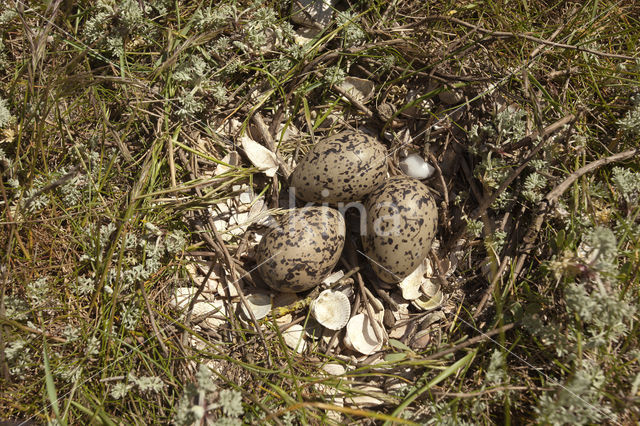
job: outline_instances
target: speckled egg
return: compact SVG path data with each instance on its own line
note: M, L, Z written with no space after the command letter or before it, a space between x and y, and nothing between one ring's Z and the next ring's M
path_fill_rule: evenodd
M318 142L297 166L291 176L291 187L295 188L296 196L302 200L311 202L335 204L341 202L348 202L360 200L384 181L387 172L386 161L387 153L386 148L373 137L361 132L343 132Z
M438 214L434 198L430 195L426 186L416 179L402 176L398 176L390 179L370 194L365 203L366 213L366 231L362 236L363 246L373 269L380 279L389 283L398 282L415 270L428 254L436 231Z
M281 217L279 225L262 238L256 250L256 259L259 274L268 285L276 290L286 292L301 292L314 287L329 275L339 260L345 241L345 222L340 212L329 207L308 207L299 209L294 209Z

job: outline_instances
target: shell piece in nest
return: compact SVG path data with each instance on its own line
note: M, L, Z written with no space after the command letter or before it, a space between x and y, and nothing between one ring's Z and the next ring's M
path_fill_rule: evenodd
M191 300L196 294L198 289L195 287L177 287L174 291L169 301L170 306L177 309L183 309L187 308ZM198 301L205 301L206 299L201 294Z
M220 263L216 263L203 288L203 294L213 293L217 293L220 286L220 278L222 274ZM196 263L190 263L184 266L193 282L200 286L205 278L204 274L200 272ZM208 271L210 265L202 265L204 271Z
M384 403L384 401L373 396L366 394L372 392L383 394L382 390L378 388L371 386L366 385L359 387L354 387L354 390L358 390L364 393L359 395L349 397L345 397L345 403L350 406L354 406L358 408L374 407L380 405Z
M194 304L191 313L192 318L204 317L203 321L203 325L211 328L215 328L227 322L225 318L227 315L226 306L222 300L209 300L201 295ZM186 310L198 289L194 287L180 287L175 289L169 303L173 307L177 309Z
M406 300L413 300L419 298L422 294L421 287L424 276L425 269L424 266L424 261L410 274L402 280L399 284L399 286L402 292L402 297Z
M435 171L435 168L427 162L420 156L417 154L414 153L410 154L399 162L399 166L402 171L406 174L412 177L419 179L425 179L431 177Z
M347 93L353 98L358 101L362 103L366 103L370 100L373 95L374 89L374 83L369 80L355 77L347 76L338 86Z
M266 175L269 177L273 177L276 173L278 169L278 160L276 155L271 151L245 135L243 135L240 140L245 153L253 165Z
M271 310L271 297L268 293L260 292L250 294L246 295L247 304L253 313L257 320L259 320L267 316ZM245 319L250 319L251 317L244 303L242 303L241 306L242 312Z
M343 293L339 291L325 290L310 304L311 315L323 326L331 330L339 330L346 326L351 313L351 306L348 297Z
M217 176L229 171L238 166L240 157L237 151L231 151L226 155L225 155L221 161L222 164L218 164L213 175Z
M417 308L421 310L429 310L434 309L440 306L444 300L444 296L441 290L439 290L431 297L425 296L421 296L421 297L412 301L412 304Z
M210 302L196 302L193 309L192 316L208 315L203 320L204 325L210 328L216 328L228 323L227 317L226 306L222 300L214 300Z
M362 313L352 316L348 323L344 340L345 346L364 355L370 355L381 349L384 343L383 340L377 338L373 326L369 317L366 314Z
M304 338L305 332L303 327L299 324L295 324L290 327L284 331L282 333L283 338L286 345L292 349L296 350L296 352L301 353L306 350L307 344Z
M334 283L341 279L344 275L344 271L342 270L337 270L323 280L322 283L326 285L329 285Z
M339 376L345 373L346 369L343 365L339 364L331 363L327 363L329 364L326 364L321 367L323 371L324 371L328 374L334 376Z

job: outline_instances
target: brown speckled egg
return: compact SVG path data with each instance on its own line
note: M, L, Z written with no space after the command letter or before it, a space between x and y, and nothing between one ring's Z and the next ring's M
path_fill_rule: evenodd
M434 198L430 195L426 186L417 179L401 176L391 178L369 195L365 203L367 227L362 239L365 252L373 269L381 280L389 283L398 282L415 270L428 254L436 231L438 214Z
M373 137L361 132L343 132L318 142L296 167L291 176L291 187L295 188L296 196L302 200L309 202L326 203L335 204L339 202L348 202L360 200L383 182L387 174L386 160L387 154L386 148Z
M279 221L279 225L262 238L256 250L256 259L259 274L268 285L276 290L286 292L301 292L314 287L329 275L339 260L345 241L345 223L340 211L327 207L309 207L298 209L294 209L284 215Z

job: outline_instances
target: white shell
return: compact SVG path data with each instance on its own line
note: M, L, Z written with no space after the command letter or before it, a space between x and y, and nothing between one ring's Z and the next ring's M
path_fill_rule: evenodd
M187 308L191 300L195 295L198 289L194 287L180 287L175 289L172 296L169 301L170 306L174 308L181 309ZM205 298L201 295L199 299L205 301Z
M330 375L337 376L344 374L346 370L344 366L340 364L339 364L330 363L326 364L321 367L323 371Z
M271 298L269 294L261 292L257 292L250 294L246 295L247 304L253 313L257 320L261 319L267 316L271 310ZM241 303L241 308L245 319L250 319L251 317L244 303Z
M196 302L193 309L192 316L207 315L203 321L203 325L204 325L210 328L216 328L225 324L228 323L227 317L226 306L222 300L214 300L210 302Z
M412 177L419 179L425 179L433 175L435 168L428 163L420 156L417 154L414 153L410 154L399 162L399 166L404 173Z
M412 301L412 304L417 308L423 310L430 310L438 307L443 303L444 297L442 291L438 290L432 297L424 296L421 297Z
M337 281L341 279L344 275L344 271L342 270L337 270L330 275L322 281L323 284L328 285L332 284Z
M252 164L269 177L274 177L278 169L278 160L276 155L271 151L244 134L240 139L243 148L247 156Z
M203 320L202 324L210 328L215 328L227 322L225 318L227 316L226 307L222 300L208 300L202 294L194 304L191 313L192 318L206 316ZM173 296L170 300L170 305L177 309L186 310L198 289L194 287L181 287L175 289Z
M324 290L311 304L311 315L323 326L331 330L339 330L346 326L350 316L351 308L348 297L342 292L330 290Z
M296 350L298 353L302 353L306 348L307 345L304 339L305 332L301 324L295 324L290 327L284 331L282 333L283 338L286 345L292 349Z
M365 103L369 101L373 95L374 89L374 83L369 80L355 77L347 76L338 86L356 100L362 103Z
M345 397L345 403L360 408L371 407L380 405L384 403L384 401L375 397L369 395L363 394L358 395L350 397ZM371 386L366 386L354 388L364 392L368 392L375 391L373 392L383 393L381 389Z
M413 300L419 298L422 294L421 287L423 282L425 269L424 266L424 261L409 275L402 280L399 284L399 286L402 292L402 297L406 300Z
M371 322L369 318L366 314L363 313L352 316L348 323L344 342L347 347L364 355L369 355L381 349L384 342L377 338Z

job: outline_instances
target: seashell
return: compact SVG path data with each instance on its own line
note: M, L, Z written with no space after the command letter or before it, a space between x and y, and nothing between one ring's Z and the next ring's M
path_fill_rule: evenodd
M367 315L363 313L352 316L347 324L347 328L344 340L344 344L350 349L358 352L364 355L369 355L381 349L384 342L377 338L371 321Z
M257 320L264 318L268 315L271 310L271 297L268 293L260 292L250 294L246 295L246 299L248 307L250 308L254 315ZM245 319L249 319L252 317L247 310L247 306L242 302L241 307Z
M170 306L177 309L183 309L187 308L191 300L197 292L197 288L193 287L177 287L174 291L172 296L169 301ZM200 300L206 300L201 294Z
M348 297L343 293L339 291L328 290L324 290L311 304L310 308L312 317L323 326L331 330L339 330L346 326L351 314L351 307Z
M362 394L345 398L345 402L350 405L354 406L358 408L362 408L378 406L384 403L384 401L373 396L365 394ZM376 392L382 395L381 389L371 386L366 385L359 387L353 389L364 392Z
M304 338L305 331L301 324L295 324L282 332L282 336L284 341L287 346L299 353L301 353L306 350L307 344Z
M327 363L329 364L326 364L321 367L323 371L324 371L328 374L334 376L338 376L342 375L346 372L346 368L343 365L339 364L331 363Z
M410 345L413 349L420 349L425 348L431 339L431 335L429 330L420 330L415 334L411 340Z
M402 171L409 176L418 179L426 179L432 176L435 172L435 168L427 162L418 154L414 153L410 154L399 162L399 166Z
M374 83L370 80L356 77L348 76L338 85L342 90L347 93L353 98L357 101L362 103L366 103L372 98L374 91Z
M326 285L329 285L334 283L341 279L344 275L344 271L342 270L337 270L323 280L322 283Z
M406 300L414 300L418 298L422 295L421 287L423 282L425 269L424 267L424 263L421 263L414 271L402 280L399 284L399 286L402 292L402 297Z
M424 295L419 298L412 301L412 304L417 308L421 310L429 310L434 309L440 306L443 302L444 296L441 290L438 290L434 296L430 297Z
M191 313L192 318L204 318L201 323L210 328L216 328L227 322L225 318L227 315L226 306L222 300L209 300L201 295L198 300L194 303ZM177 309L186 310L198 289L194 287L181 287L175 289L173 296L170 300L170 305Z
M437 294L438 290L439 292L441 287L437 282L428 278L425 278L421 286L421 290L424 295L430 298Z

